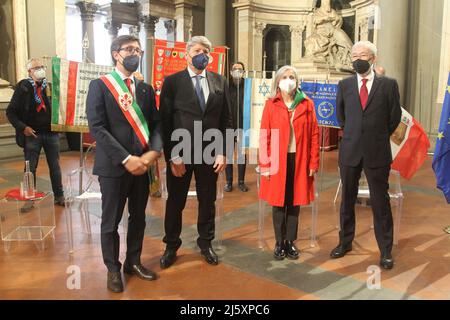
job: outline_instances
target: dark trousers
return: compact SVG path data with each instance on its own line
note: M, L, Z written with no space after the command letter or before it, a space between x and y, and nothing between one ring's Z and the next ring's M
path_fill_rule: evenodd
M363 167L368 183L370 192L371 204L374 220L374 230L379 249L382 254L390 254L393 246L393 222L389 196L388 192L389 186L388 180L390 171L390 166L375 168L371 168L365 167L362 162L356 167L341 166L340 171L342 186L342 198L340 212L340 243L344 245L348 245L353 241L355 233L355 204L357 197L359 181Z
M59 161L60 146L59 133L49 132L47 133L38 133L36 138L27 136L25 140L24 153L25 160L30 161L30 170L34 176L36 187L36 170L38 165L40 153L43 147L45 153L49 170L53 193L55 197L63 196L63 192L61 172Z
M287 170L286 183L285 200L283 208L274 206L272 209L275 238L277 242L281 242L285 240L290 241L294 241L297 239L298 227L298 222L300 210L300 206L293 206L294 192L295 157L295 153L288 153L287 162Z
M166 203L165 220L164 224L165 230L165 236L163 240L166 244L168 249L172 249L176 250L180 247L182 242L180 237L182 226L182 212L185 206L191 180L193 174L195 175L198 204L198 211L197 228L199 236L197 240L198 246L202 249L206 249L210 246L215 234L215 216L216 186L218 175L215 173L212 165L201 164L197 165L186 165L186 172L184 176L180 178L173 176L169 163L167 166L167 178L168 198Z
M128 210L129 214L128 221L127 246L126 261L131 265L140 263L140 259L146 223L145 218L145 213L149 192L149 179L147 174L139 176L134 176L127 172L122 176L117 178L103 177L99 177L99 181L102 195L101 245L104 262L110 272L119 272L121 268L121 264L119 260L119 253L120 239L118 231L118 226L122 218L126 200L128 199Z
M245 181L245 175L247 159L246 155L244 154L242 150L239 150L239 144L238 146L237 153L238 175L238 183L244 183ZM227 184L232 184L233 182L233 161L234 163L232 156L234 152L234 150L229 150L230 158L227 158L227 163L229 163L226 167L225 171L226 175Z

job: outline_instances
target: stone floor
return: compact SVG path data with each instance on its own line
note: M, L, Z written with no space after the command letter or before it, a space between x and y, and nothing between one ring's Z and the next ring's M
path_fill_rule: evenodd
M367 282L371 275L367 269L378 264L379 256L373 232L370 207L357 206L357 232L353 251L343 259L329 260L329 252L338 242L337 213L333 201L339 179L337 169L337 152L325 153L323 180L321 186L317 229L318 239L315 247L310 246L311 215L309 207L302 209L297 245L303 253L298 261L274 261L272 257L274 239L269 206L267 210L264 227L264 249L258 247L258 205L255 166L249 166L247 170L248 193L242 193L238 190L225 194L221 227L223 234L221 246L218 250L221 262L218 266L210 266L203 261L196 246L196 200L189 200L183 216L183 245L179 252L179 258L174 266L160 271L159 258L165 248L162 242L163 230L162 198L150 198L147 208L147 225L142 258L143 264L158 273L160 277L157 281L147 282L131 277L124 277L126 289L123 294L113 294L106 290L106 270L101 259L99 207L93 207L91 216L92 236L88 238L80 214L74 214L75 252L69 255L65 210L56 206L56 220L55 239L45 240L45 250L41 251L33 242L12 242L9 251L0 250L0 299L450 299L450 236L442 231L450 222L450 210L439 190L435 189L435 181L430 158L411 181L402 180L404 199L398 246L394 247L395 269L381 272L381 289L368 289ZM18 186L22 175L23 162L19 160L0 163L0 194ZM77 167L80 158L75 151L61 154L61 163L64 174ZM43 156L38 167L38 189L50 190L48 170ZM73 285L73 270L80 270L80 289L71 289ZM121 260L125 255L124 233L121 232Z

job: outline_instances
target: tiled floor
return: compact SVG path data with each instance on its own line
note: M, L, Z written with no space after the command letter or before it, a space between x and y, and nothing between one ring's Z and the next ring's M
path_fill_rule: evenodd
M75 253L69 256L65 212L61 207L56 207L56 227L55 240L46 240L46 250L40 251L32 242L12 243L9 252L0 251L0 299L450 299L450 236L442 231L443 227L450 224L450 207L436 188L430 158L411 181L402 180L402 187L405 195L398 246L394 247L395 269L381 272L381 289L368 289L367 282L371 283L368 267L377 266L379 256L373 232L370 208L357 206L357 232L353 251L341 260L329 260L329 252L337 243L337 214L333 201L338 181L337 152L325 153L324 174L319 203L318 234L317 245L311 249L309 239L311 223L310 209L302 209L297 245L303 253L299 260L278 262L271 259L274 240L269 206L266 214L264 228L264 249L258 248L258 204L254 166L248 166L247 179L250 191L244 194L237 190L225 194L221 228L223 235L222 247L217 250L221 259L219 266L210 266L203 261L196 246L196 200L189 200L183 218L183 245L179 252L179 258L174 266L160 271L158 260L163 251L163 216L161 199L151 198L147 210L147 226L142 257L143 264L157 272L161 278L151 283L125 276L126 291L121 294L112 294L106 290L106 270L102 261L99 236L100 222L98 208L93 208L91 218L93 233L90 239L85 232L80 215L74 215L75 237ZM23 165L21 160L0 163L0 194L19 185ZM50 190L48 171L44 156L40 161L37 184L40 189ZM66 173L78 166L78 153L70 152L61 155L62 170ZM80 289L70 289L74 283L73 270L80 270ZM122 233L121 259L124 259L125 247Z

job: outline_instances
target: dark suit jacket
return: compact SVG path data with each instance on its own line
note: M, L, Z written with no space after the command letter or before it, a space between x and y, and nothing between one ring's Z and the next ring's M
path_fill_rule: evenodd
M133 129L125 117L120 107L111 93L102 80L97 79L90 82L88 94L86 103L88 120L90 132L96 141L96 153L93 174L106 177L119 177L127 171L121 163L129 154L138 156L142 155L144 151ZM162 149L162 143L159 112L156 107L153 88L144 82L136 81L136 98L145 118L147 121L150 133L150 139L149 146L151 150L160 152Z
M237 92L238 86L234 83L232 79L231 78L229 82L230 102L231 106L232 124L234 129L237 129L237 124L238 126L237 118L239 121L239 128L243 129L243 112L244 92L245 88L244 87L244 80L246 79L242 79L239 85L239 119L237 113L238 101Z
M34 89L30 82L26 79L19 82L16 86L13 96L7 108L6 113L7 118L16 130L16 142L20 147L24 147L24 136L23 131L28 124L29 116L31 110L36 107L36 103L34 97ZM47 107L51 106L50 99L44 91L42 97L44 100L44 102Z
M167 163L171 159L171 155L173 147L178 144L178 141L171 141L172 132L177 129L185 129L190 133L191 139L191 164L194 160L193 151L196 144L202 151L210 142L202 142L200 137L194 140L194 121L200 121L202 124L202 131L204 132L209 129L218 129L223 135L223 149L221 154L226 155L226 141L225 134L227 128L231 128L231 117L228 87L225 78L215 73L206 71L206 76L210 91L204 114L201 110L189 72L185 69L166 78L163 85L160 102L160 112L162 120L163 132L164 152Z
M337 101L337 114L339 123L343 130L343 138L340 145L339 160L339 165L356 167L363 158L364 165L373 168L387 166L392 163L392 157L390 143L390 135L396 130L401 118L401 111L398 84L396 80L384 77L375 76L366 107L364 112L361 107L357 79L356 75L339 82L338 86Z

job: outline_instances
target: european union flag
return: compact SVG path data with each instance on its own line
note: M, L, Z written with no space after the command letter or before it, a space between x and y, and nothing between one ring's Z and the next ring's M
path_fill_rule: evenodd
M448 203L450 204L450 74L447 82L445 97L442 110L435 151L432 165L437 179L437 187L442 190Z

